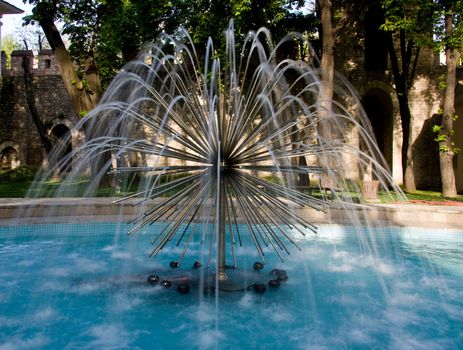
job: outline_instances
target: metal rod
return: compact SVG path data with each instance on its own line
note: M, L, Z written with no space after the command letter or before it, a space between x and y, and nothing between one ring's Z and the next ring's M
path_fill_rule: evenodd
M226 243L226 197L225 182L223 178L219 179L220 191L219 206L218 210L219 214L218 221L219 219L218 232L218 252L217 250L218 258L218 276L219 280L227 280L226 270L225 272L226 264L226 249L225 251Z

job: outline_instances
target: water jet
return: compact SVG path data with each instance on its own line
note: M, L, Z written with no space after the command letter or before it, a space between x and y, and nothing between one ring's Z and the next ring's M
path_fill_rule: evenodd
M228 280L227 265L237 268L236 250L251 245L258 252L259 260L254 266L255 271L264 268L268 247L283 261L291 254L292 247L299 249L296 237L317 233L317 228L309 217L315 212L325 213L332 205L347 210L361 202L359 187L354 176L374 176L381 189L395 188L387 170L382 166L369 124L355 94L346 81L342 85L330 111L325 111L319 94L321 85L318 69L311 63L289 58L278 62L276 58L281 44L273 45L268 31L263 28L249 35L242 46L240 56L236 52L233 22L226 32L227 48L223 61L215 57L213 43L209 42L204 55L199 55L188 33L182 29L174 36L164 34L157 44L146 48L136 61L129 63L114 79L98 106L82 122L80 127L86 130L87 141L66 158L57 164L66 176L57 192L62 196L71 195L68 189L82 178L89 179L83 194L88 195L103 184L112 182L117 188L117 193L127 193L114 201L114 205L135 207L136 212L130 223L129 235L135 235L157 222L164 222L166 227L152 239L151 257L155 257L171 243L182 249L180 256L169 263L171 268L180 268L192 241L199 240L204 248L204 255L196 257L199 263L209 269L215 268L215 276L220 283ZM348 99L357 103L357 111L351 112L341 102ZM330 138L318 132L322 124L330 124ZM311 215L297 215L293 208L307 208ZM293 34L282 41L303 39ZM246 236L239 229L240 224L246 225Z
M247 36L240 55L235 52L233 29L229 27L226 57L222 62L214 57L213 42L209 42L205 55L199 55L186 32L163 36L160 42L140 54L139 60L129 63L113 81L99 106L77 126L86 130L87 141L68 155L62 166L71 164L55 194L62 197L83 196L83 200L55 199L44 216L42 208L32 208L30 217L54 221L0 228L0 265L6 268L0 272L0 338L6 340L6 347L117 348L150 348L155 338L157 348L187 347L232 349L241 347L284 348L457 348L462 344L461 251L462 233L399 229L380 211L371 211L361 195L361 177L376 179L380 192L390 196L389 188L396 189L375 145L370 128L354 91L341 79L330 113L320 113L319 89L320 83L318 65L293 59L276 60L279 45L273 45L265 28ZM115 187L112 211L121 215L93 224L95 206L103 213L110 210L91 196L103 185ZM322 138L318 131L321 116L330 118L331 138ZM44 169L44 179L54 174L53 169ZM146 258L149 245L154 260Z

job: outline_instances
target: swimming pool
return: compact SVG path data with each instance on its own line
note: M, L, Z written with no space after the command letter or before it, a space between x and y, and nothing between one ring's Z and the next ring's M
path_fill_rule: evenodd
M182 349L186 348L257 349L453 349L463 348L463 232L416 229L381 228L373 236L358 234L349 226L321 226L318 235L308 235L299 242L303 251L293 251L284 264L269 254L266 268L261 271L263 280L267 281L270 268L285 268L290 279L278 289L269 288L263 295L252 292L219 293L219 297L205 296L193 287L187 295L146 282L147 275L154 273L169 274L168 264L182 253L180 248L170 248L154 260L147 257L153 232L160 229L160 225L153 225L140 236L128 237L124 234L126 228L113 223L88 223L84 224L43 224L0 228L0 349ZM250 269L257 258L253 249L242 249L238 257L241 269ZM182 265L188 270L197 258L198 244L194 241Z

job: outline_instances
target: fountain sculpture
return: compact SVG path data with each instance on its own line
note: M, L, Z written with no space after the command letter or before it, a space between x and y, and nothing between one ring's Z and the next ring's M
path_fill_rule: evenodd
M48 164L56 166L44 171L44 178L60 175L62 180L54 195L83 198L39 199L37 208L24 207L12 225L0 227L0 348L78 348L235 349L239 348L284 349L463 349L463 294L462 253L463 231L398 226L390 222L373 227L366 219L376 214L360 194L360 179L379 183L382 196L395 188L378 154L367 118L349 84L338 77L333 101L322 101L316 57L313 64L283 57L281 47L302 39L293 34L274 47L265 28L249 35L236 53L232 25L227 32L226 60L217 60L211 41L201 56L184 30L174 36L162 35L158 44L147 48L120 72L106 92L101 104L76 127L85 131L86 141L79 146L73 141L73 153L60 158L59 148ZM109 189L115 200L93 198ZM37 192L50 190L39 178ZM163 287L168 287L193 296L186 298ZM152 260L145 257L151 241ZM319 132L322 121L330 132ZM108 215L94 215L95 208ZM249 290L253 293L225 293Z
M304 39L294 33L274 47L268 31L263 28L249 35L237 53L232 22L226 32L227 43L224 63L216 58L213 43L209 40L204 56L199 56L187 31L181 30L174 36L164 34L157 44L144 49L137 60L127 64L110 85L101 102L77 127L85 130L87 142L56 165L65 180L57 192L64 196L81 177L91 177L83 195L88 195L102 183L113 183L121 195L113 204L136 206L139 210L128 233L132 236L154 222L165 222L164 228L153 238L150 256L156 257L168 243L183 247L180 257L169 264L173 268L180 267L192 240L199 240L207 252L206 266L215 265L217 283L227 283L227 267L236 268L235 251L244 245L253 245L261 259L253 266L258 270L265 265L265 255L268 246L283 260L293 245L298 249L297 235L304 236L317 230L308 217L297 214L293 208L308 207L312 210L325 212L330 205L345 208L358 205L362 198L352 193L360 189L354 178L374 176L385 190L392 183L387 171L376 158L378 154L369 124L355 94L347 82L337 88L330 110L324 110L320 95L319 70L307 62L287 58L279 61L281 44ZM331 137L322 137L318 131L322 120L330 126ZM278 282L287 278L283 270L274 270L279 275ZM149 277L150 283L157 283L160 277L154 275ZM332 200L327 200L326 191L331 191ZM310 195L313 189L319 196ZM56 168L46 174L56 173Z

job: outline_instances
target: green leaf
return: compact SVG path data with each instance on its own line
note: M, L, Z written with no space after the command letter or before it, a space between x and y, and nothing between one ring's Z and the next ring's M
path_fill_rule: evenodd
M432 130L434 133L440 132L441 129L442 131L443 126L437 125L433 125Z
M442 152L448 152L450 150L448 146L442 145L440 146L439 147L439 151Z
M447 140L447 135L446 135L441 134L437 136L434 140L434 141L439 142L437 143L443 142Z

